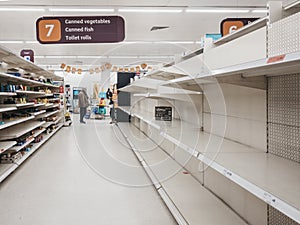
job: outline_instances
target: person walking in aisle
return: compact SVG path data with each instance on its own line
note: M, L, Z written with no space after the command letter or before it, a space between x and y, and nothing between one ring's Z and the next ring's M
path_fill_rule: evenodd
M80 114L80 123L84 123L84 124L86 123L83 119L86 114L87 110L87 108L89 105L89 101L88 96L86 92L86 88L83 88L79 94L78 96L79 100Z

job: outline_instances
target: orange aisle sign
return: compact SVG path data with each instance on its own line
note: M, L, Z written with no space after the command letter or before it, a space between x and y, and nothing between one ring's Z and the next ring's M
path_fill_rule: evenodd
M40 43L45 44L67 44L90 43L114 43L123 41L125 38L125 21L122 17L118 16L72 16L68 17L43 17L39 18L36 22L36 31L37 39Z
M38 40L39 40L43 42L56 42L60 41L62 36L61 31L61 24L59 20L55 19L53 19L48 20L40 20L38 23L38 29L39 33L38 34Z
M224 19L221 23L221 32L222 36L224 36L230 34L234 32L242 27L247 25L260 18L226 18L228 19Z

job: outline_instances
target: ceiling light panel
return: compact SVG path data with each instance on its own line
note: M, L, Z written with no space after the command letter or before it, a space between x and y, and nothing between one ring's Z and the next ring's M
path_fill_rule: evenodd
M143 13L180 13L184 11L181 9L152 9L136 8L123 8L125 9L120 9L117 11L122 12L126 12Z
M268 10L266 9L256 9L251 11L253 12L251 13L264 13L264 14L268 13Z
M34 8L30 7L26 8L20 8L16 7L12 8L14 7L9 8L5 7L0 7L0 11L4 11L5 13L5 11L10 12L14 11L17 12L43 12L46 10L43 8Z
M112 9L110 9L106 8L108 9L92 8L49 8L48 10L51 12L113 12L116 10Z
M186 9L185 12L190 13L248 13L251 11L248 9L219 9L215 8L207 9L201 9L197 8L199 9Z

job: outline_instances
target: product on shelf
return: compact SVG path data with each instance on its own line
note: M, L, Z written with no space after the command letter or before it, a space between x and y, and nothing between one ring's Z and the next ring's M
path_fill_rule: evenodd
M14 163L21 159L22 158L22 154L21 152L13 153L14 152L9 153L11 152L7 152L5 153L0 156L0 163L3 164L9 164Z

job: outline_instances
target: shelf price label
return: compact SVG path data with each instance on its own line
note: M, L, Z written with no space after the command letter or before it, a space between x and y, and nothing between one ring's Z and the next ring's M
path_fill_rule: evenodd
M38 19L36 23L36 32L37 40L42 44L58 44L95 43L114 43L123 41L125 38L125 22L123 18L119 16L103 16L83 17L77 16L79 17L43 17Z

